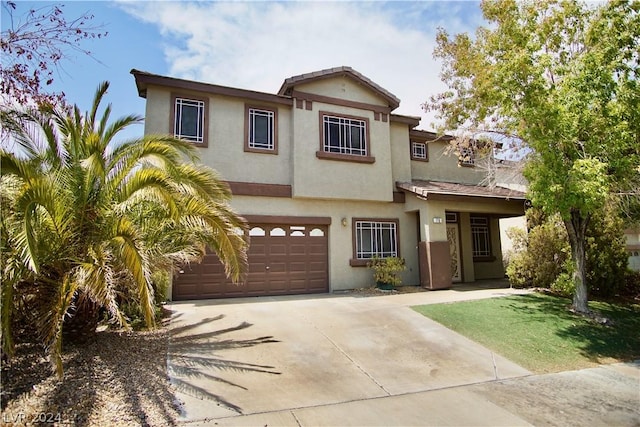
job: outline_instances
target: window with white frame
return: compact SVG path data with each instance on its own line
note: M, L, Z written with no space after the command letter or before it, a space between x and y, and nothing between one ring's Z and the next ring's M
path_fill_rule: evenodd
M398 256L398 226L396 221L385 221L355 220L355 251L356 259L370 259L375 257L382 258Z
M271 110L248 107L248 119L247 146L251 149L273 151L275 150L276 143L275 138L275 112Z
M411 158L415 160L427 160L428 158L427 150L427 146L425 142L420 142L412 141L411 146Z
M204 129L205 113L205 102L200 100L177 97L175 98L174 135L176 137L191 142L201 144L205 142L205 133Z
M327 115L323 115L323 152L352 155L363 156L368 156L367 137L367 124L365 120Z
M489 219L485 217L470 216L472 240L472 251L473 257L487 257L491 256L491 251L489 223Z

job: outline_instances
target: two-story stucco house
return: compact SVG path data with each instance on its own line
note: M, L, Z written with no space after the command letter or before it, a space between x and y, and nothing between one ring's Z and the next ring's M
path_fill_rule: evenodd
M188 299L329 292L373 285L372 272L365 266L372 257L400 256L407 262L403 282L435 289L451 287L452 283L504 277L500 241L499 218L523 215L525 199L521 192L498 187L491 190L478 185L484 175L474 167L473 155L465 157L461 165L457 157L443 154L451 138L416 129L420 118L392 113L401 103L397 97L350 67L339 67L287 78L277 93L272 94L168 77L132 70L140 97L146 98L145 134L173 134L200 147L201 160L221 173L233 192L232 207L250 222L249 274L246 283L236 286L227 281L215 255L208 255L200 265L185 266L173 280L172 299Z

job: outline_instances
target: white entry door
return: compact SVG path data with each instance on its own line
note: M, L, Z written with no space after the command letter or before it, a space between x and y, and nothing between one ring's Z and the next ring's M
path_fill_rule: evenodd
M451 265L451 273L453 282L460 282L462 278L461 271L460 249L458 228L458 224L452 223L446 225L447 237L449 244L450 249Z

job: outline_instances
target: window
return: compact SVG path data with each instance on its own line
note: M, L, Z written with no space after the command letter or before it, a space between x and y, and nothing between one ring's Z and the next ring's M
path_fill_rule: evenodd
M469 147L459 146L459 164L462 166L475 166L475 151L473 147Z
M334 153L361 156L368 156L367 135L367 122L360 119L323 115L323 128L322 151L329 153Z
M265 152L277 154L277 110L267 108L259 107L246 106L245 123L245 151L256 152Z
M398 222L394 220L389 221L355 220L355 256L356 260L367 260L376 257L384 258L398 256L398 237L397 232L398 226Z
M473 246L472 251L473 257L485 258L491 256L490 234L489 225L489 219L486 217L479 217L471 216L470 220L471 224L472 244Z
M447 212L445 213L446 223L457 223L458 221L458 214L455 212Z
M411 160L420 160L424 161L428 160L427 143L421 142L411 141Z
M174 96L174 127L173 132L175 137L198 144L206 145L206 135L205 120L207 103L203 100L197 99L192 99Z

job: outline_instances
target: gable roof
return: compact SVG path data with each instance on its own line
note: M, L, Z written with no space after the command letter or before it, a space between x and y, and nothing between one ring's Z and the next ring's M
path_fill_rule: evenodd
M290 77L285 79L277 95L286 96L291 96L293 89L296 85L339 76L346 76L367 87L387 101L390 107L394 109L400 105L400 99L368 78L350 67L346 66L341 66Z

